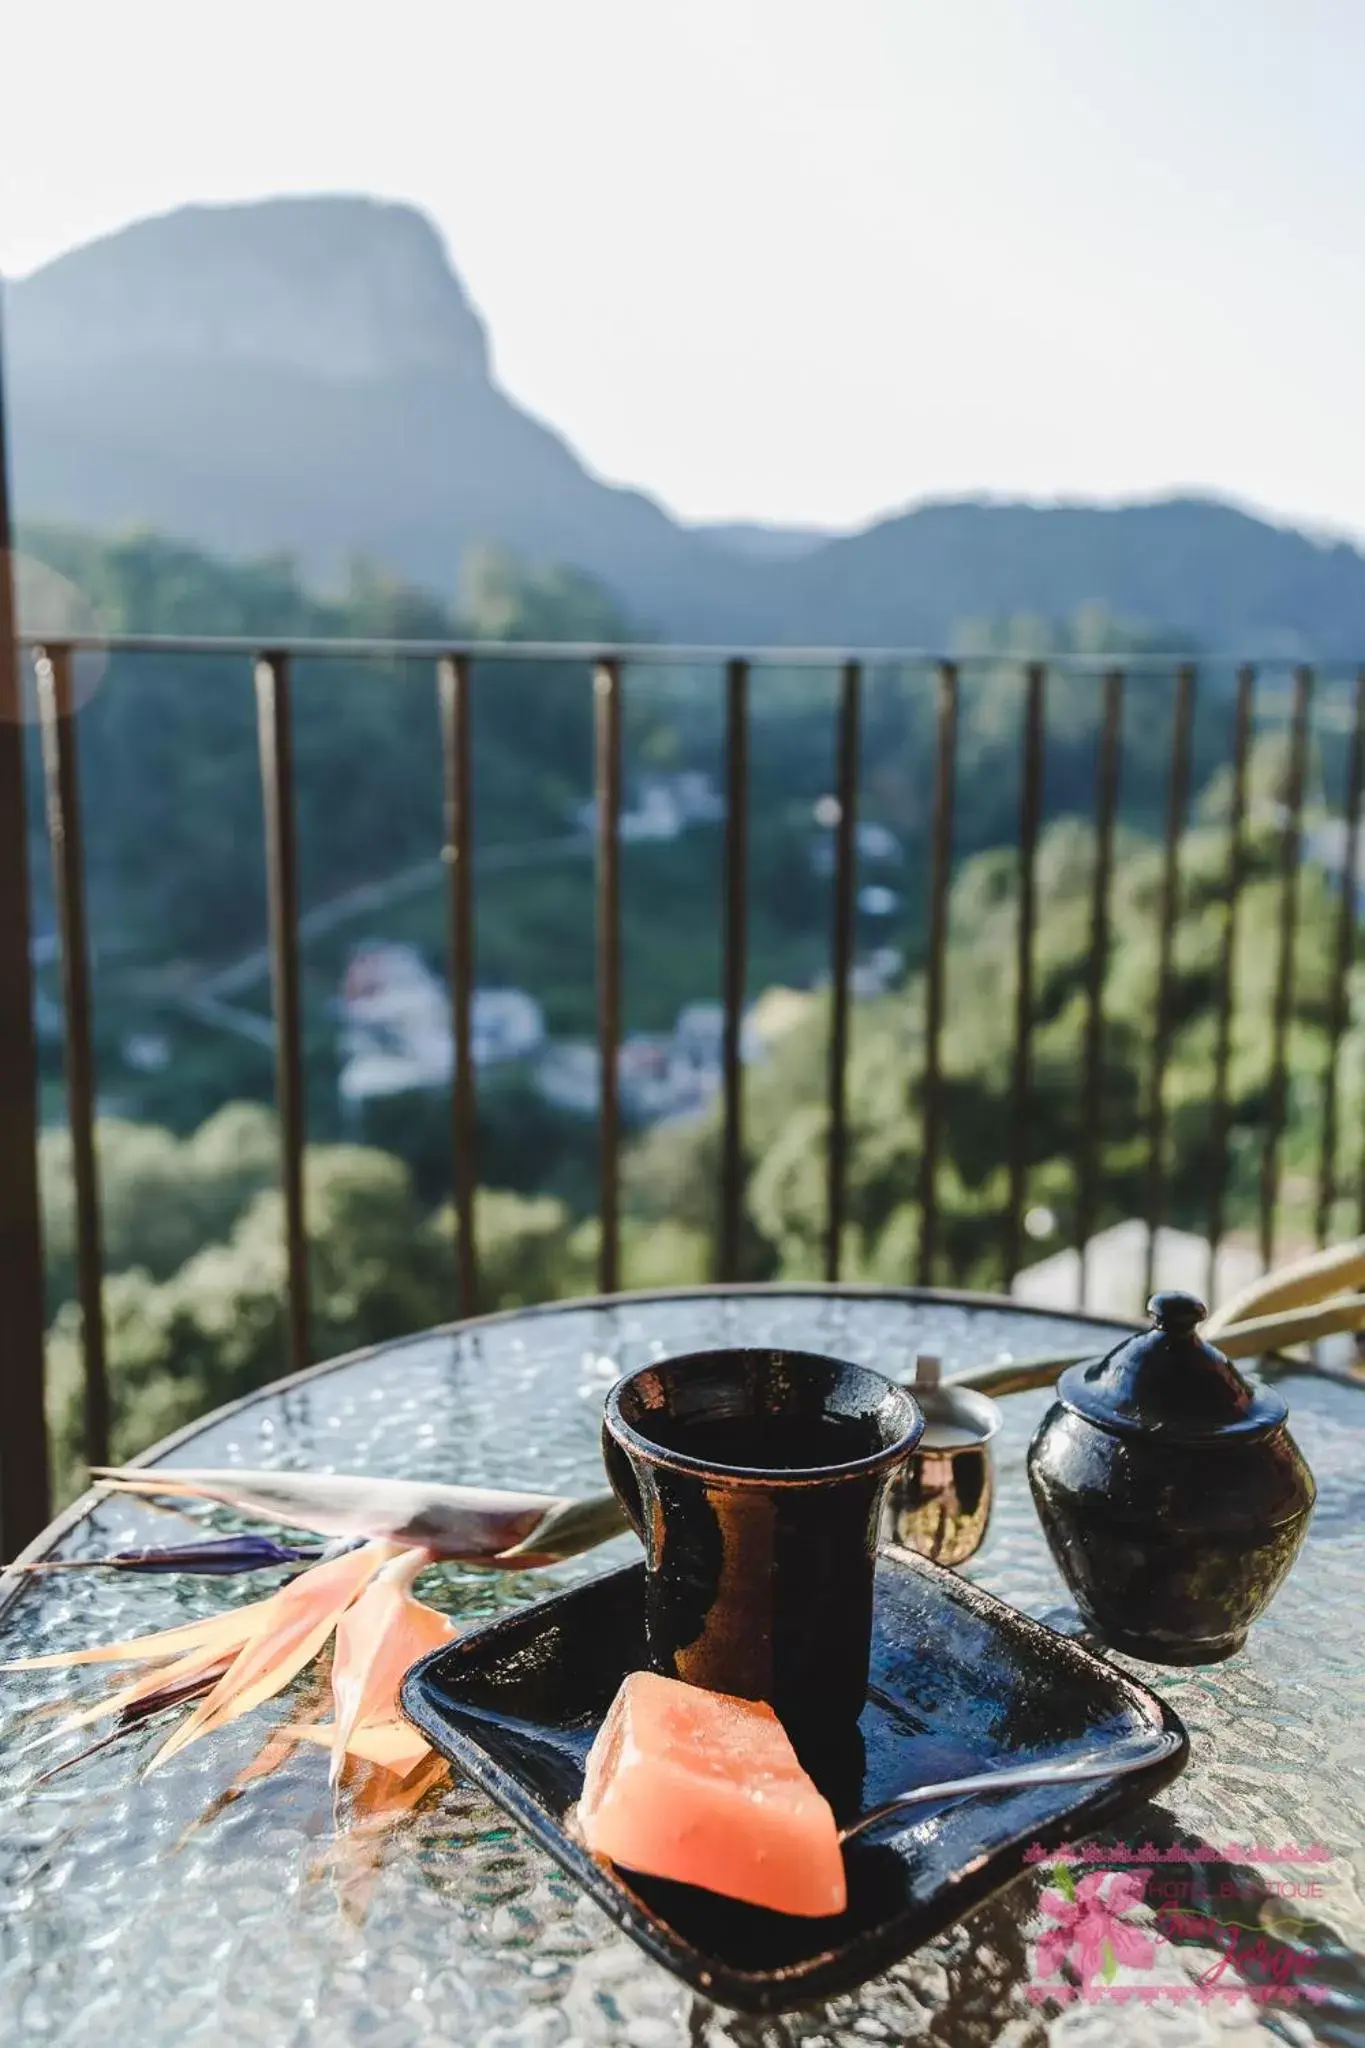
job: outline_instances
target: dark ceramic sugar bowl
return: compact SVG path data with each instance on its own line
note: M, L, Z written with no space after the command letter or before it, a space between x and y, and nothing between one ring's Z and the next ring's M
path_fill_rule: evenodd
M1303 1538L1315 1499L1313 1476L1286 1428L1287 1407L1277 1392L1249 1385L1226 1358L1195 1333L1207 1309L1191 1295L1165 1292L1148 1304L1156 1328L1060 1375L1056 1400L1033 1439L1028 1457L1029 1480L1048 1541L1085 1620L1112 1647L1165 1664L1213 1662L1234 1653L1288 1571Z

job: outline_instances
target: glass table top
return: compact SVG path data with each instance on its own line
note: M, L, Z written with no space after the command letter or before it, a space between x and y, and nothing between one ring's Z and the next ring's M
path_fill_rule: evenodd
M223 1803L275 1724L299 1715L288 1694L140 1779L165 1725L129 1735L43 1784L38 1777L90 1736L42 1747L34 1710L61 1697L92 1704L109 1683L108 1667L0 1678L0 2041L154 2048L248 2040L257 2048L419 2048L866 2048L869 2042L1194 2044L1358 2041L1365 2036L1365 1390L1302 1372L1279 1381L1320 1495L1301 1561L1240 1655L1221 1666L1176 1671L1119 1660L1173 1705L1191 1733L1191 1765L1161 1798L1078 1850L1067 1870L1033 1869L946 1934L855 1994L782 2019L742 2019L700 2000L648 1959L474 1789L456 1782L381 1834L335 1835L325 1753L309 1748ZM377 1472L576 1493L600 1488L600 1402L616 1376L655 1357L723 1344L783 1343L907 1373L919 1350L941 1355L945 1372L1015 1357L1106 1348L1105 1330L1063 1316L924 1297L755 1289L549 1308L433 1333L382 1348L255 1397L164 1451L164 1464ZM146 1633L262 1594L273 1577L216 1581L91 1572L27 1579L0 1614L0 1660ZM1022 1460L1049 1396L1010 1395L996 1449L998 1496L989 1535L966 1571L1002 1598L1065 1629L1077 1626L1033 1512ZM513 1576L442 1567L423 1576L421 1596L472 1624L639 1554L625 1537L587 1558ZM153 1509L123 1499L94 1505L58 1537L57 1554L93 1556L184 1529ZM1047 1990L1059 1944L1085 1935L1085 1921L1111 1969L1070 2002ZM1259 1996L1279 1973L1283 1998Z

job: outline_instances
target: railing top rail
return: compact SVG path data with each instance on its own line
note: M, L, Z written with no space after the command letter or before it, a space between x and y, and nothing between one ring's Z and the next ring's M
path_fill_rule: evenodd
M1166 672L1183 663L1197 661L1202 668L1254 666L1289 670L1308 661L1333 668L1354 669L1365 657L1293 655L1281 652L1256 655L1173 650L1119 649L1100 654L1040 653L1035 649L959 653L923 647L791 646L651 642L625 643L341 637L146 634L74 635L25 631L19 635L19 646L30 652L61 646L74 652L229 655L252 658L267 652L285 652L296 658L434 659L457 656L473 660L596 663L608 659L642 665L720 665L736 658L767 666L808 666L838 668L851 659L866 665L940 666L949 660L961 669L1044 662L1048 668L1101 675L1115 668Z

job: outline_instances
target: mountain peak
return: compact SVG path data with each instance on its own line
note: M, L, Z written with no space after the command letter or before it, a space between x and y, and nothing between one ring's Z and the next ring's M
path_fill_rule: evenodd
M34 364L195 359L272 364L338 380L370 380L423 370L487 380L487 340L430 219L412 206L363 197L318 196L221 206L193 205L141 222L63 256L10 289L9 346L17 361Z

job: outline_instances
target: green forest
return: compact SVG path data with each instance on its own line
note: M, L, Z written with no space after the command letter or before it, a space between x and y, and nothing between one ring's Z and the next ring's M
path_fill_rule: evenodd
M245 660L160 654L90 659L77 675L101 1106L99 1133L116 1455L283 1370L283 1251L269 1046L212 1027L184 1000L200 981L259 955L266 928L251 670ZM1089 613L1069 621L965 622L948 960L937 1282L1001 1287L1012 1064L1023 658L1050 659L1039 859L1028 1200L1054 1219L1028 1257L1073 1241L1099 700L1096 663L1123 649L1129 669L1105 1015L1099 1223L1142 1212L1175 635ZM332 925L304 947L313 1355L324 1356L456 1314L448 1095L397 1096L348 1121L338 1101L334 993L350 944L362 937L405 938L445 972L439 747L430 663L300 661L294 686L302 908L432 864L368 922ZM830 883L811 862L813 807L833 786L836 673L792 666L755 672L751 740L750 996L790 988L792 1025L746 1079L746 1272L753 1277L817 1276L823 1235ZM593 1034L592 860L571 822L591 794L591 693L585 665L506 660L479 665L474 688L477 979L530 989L555 1035ZM110 540L45 528L24 544L78 591L105 629L281 637L643 641L588 579L482 554L447 608L358 565L340 597L309 596L286 561L233 566L145 534ZM858 952L891 943L906 965L887 993L855 1003L848 1083L850 1130L845 1277L901 1284L915 1277L924 1031L924 942L935 701L932 675L876 663L865 676L860 814L895 835L895 917L859 918ZM480 1074L477 1231L484 1310L592 1289L596 1251L594 1125L547 1104L522 1072ZM1174 958L1173 1039L1165 1086L1167 1221L1201 1230L1215 1161L1210 1093L1227 878L1231 677L1201 676ZM1253 1226L1269 1088L1286 762L1284 679L1261 687L1235 979L1229 1227ZM665 1029L683 1003L716 999L720 977L721 833L715 824L624 849L623 926L626 1026ZM719 1154L718 1118L711 1114L632 1134L625 1157L624 1285L647 1286L710 1276ZM1312 1230L1340 904L1317 864L1301 870L1280 1231L1298 1237ZM44 1039L43 1183L51 1313L50 1402L60 1490L79 1482L80 1361L69 1144L62 1121L61 1044ZM626 779L672 766L722 777L721 669L640 663L626 674ZM1354 1219L1365 1039L1351 1026L1338 1048L1341 1220ZM1343 689L1320 689L1307 787L1310 823L1341 805ZM52 925L35 748L32 821L36 925ZM242 971L237 1000L269 1018L268 980ZM170 1051L160 1064L129 1059L129 1044L154 1034Z

